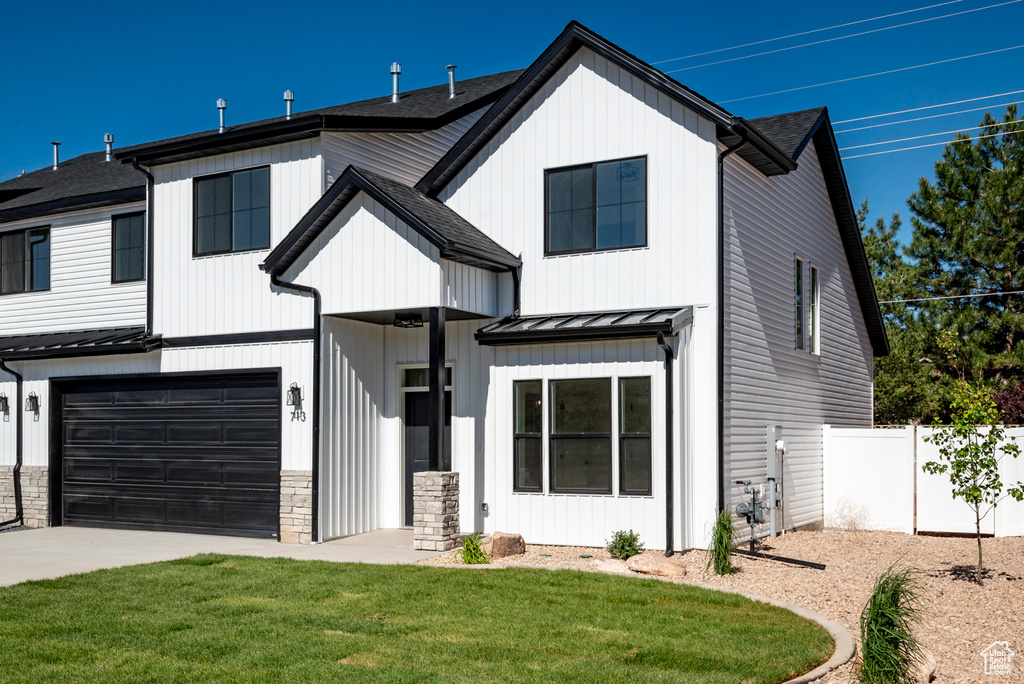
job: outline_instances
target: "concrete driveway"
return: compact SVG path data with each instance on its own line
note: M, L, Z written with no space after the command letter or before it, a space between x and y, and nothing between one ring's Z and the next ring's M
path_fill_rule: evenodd
M24 530L0 534L0 587L30 580L47 579L94 570L177 559L203 553L212 553L344 562L382 563L412 563L438 554L434 552L412 550L412 530L382 530L310 546L285 544L272 540L173 533L67 527Z

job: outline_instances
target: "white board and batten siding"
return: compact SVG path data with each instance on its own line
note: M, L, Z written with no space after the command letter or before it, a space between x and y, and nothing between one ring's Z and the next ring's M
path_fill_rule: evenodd
M325 188L330 186L350 164L394 179L411 186L415 185L484 113L485 107L436 130L419 132L325 132L321 134L325 177Z
M519 532L530 544L574 544L588 546L604 546L616 530L635 530L648 548L664 548L666 535L665 388L664 354L652 339L613 342L569 343L495 348L487 415L487 443L488 467L485 491L491 514L485 521L485 531ZM613 495L550 494L550 380L579 378L610 378L613 385L612 418ZM618 377L650 376L652 389L651 418L652 496L627 496L618 494L618 458L619 454L617 388ZM514 380L544 380L543 441L543 470L544 493L513 492L513 384ZM682 491L681 452L687 440L677 424L674 443L675 503L676 518L674 546L679 549L684 535L678 522L681 502L686 499ZM679 365L675 365L675 406L680 406Z
M50 290L4 295L0 300L0 335L14 335L146 325L146 285L144 281L112 283L112 216L145 210L145 203L131 203L112 207L59 214L49 217L39 217L0 225L0 232L50 226Z
M27 412L24 417L24 464L30 466L47 466L49 462L49 421L51 406L50 378L138 374L239 370L244 369L281 369L282 470L311 470L312 422L291 419L291 407L286 406L284 393L291 382L304 386L307 399L312 387L312 341L258 344L166 349L146 354L118 355L19 362L17 367L24 377L24 395L34 392L39 396L40 408L38 419ZM4 445L0 464L14 464L14 419L9 422L0 422L0 444ZM15 397L15 382L0 382L0 392Z
M319 138L306 140L202 158L154 167L155 187L155 332L166 337L223 334L309 328L312 321L312 303L310 298L276 291L271 285L269 276L259 269L270 249L193 257L194 178L262 166L270 166L270 247L276 246L323 193L323 185Z
M489 271L442 259L439 249L387 209L364 193L359 192L288 270L284 279L318 288L322 296L322 310L325 315L398 310L412 308L446 306L487 316L497 316L497 275Z
M724 186L726 256L725 427L726 478L732 506L746 498L736 480L766 481L766 425L779 424L787 448L783 461L783 511L785 528L818 524L823 520L822 424L849 427L872 425L872 351L856 292L813 144L802 153L797 170L785 176L765 177L735 155L727 159ZM820 293L820 355L796 348L794 258L805 259L804 283L810 283L810 266L818 269Z

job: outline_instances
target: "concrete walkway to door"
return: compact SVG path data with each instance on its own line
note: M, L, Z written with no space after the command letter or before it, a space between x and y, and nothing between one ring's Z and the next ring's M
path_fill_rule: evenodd
M23 530L0 534L0 587L31 580L47 579L100 569L170 560L206 553L315 560L388 564L413 562L436 555L436 552L413 550L412 530L382 530L310 546L282 544L274 540L173 533L70 527Z

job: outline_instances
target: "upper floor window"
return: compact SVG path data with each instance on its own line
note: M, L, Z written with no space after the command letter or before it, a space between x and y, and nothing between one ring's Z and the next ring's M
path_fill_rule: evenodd
M50 228L45 227L4 233L0 237L0 294L7 294L34 291L42 291L50 289Z
M145 214L141 212L112 217L112 282L118 283L141 280L144 278Z
M269 167L260 167L195 179L195 221L194 252L195 256L270 248L270 174Z
M633 158L548 170L546 174L546 204L545 253L549 255L609 250L645 246L647 242L647 196L646 157Z
M795 257L794 285L795 289L795 348L799 350L807 350L814 354L820 354L820 287L819 268L809 265L803 260Z

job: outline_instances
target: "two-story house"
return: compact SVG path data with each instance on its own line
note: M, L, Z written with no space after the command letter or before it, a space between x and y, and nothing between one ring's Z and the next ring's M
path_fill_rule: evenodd
M7 409L0 424L0 518L21 513L34 524L94 525L263 536L306 542L413 524L413 472L457 470L461 529L519 532L531 543L602 544L614 530L633 528L652 549L702 546L717 508L743 499L741 480L765 480L767 425L781 426L786 445L782 461L780 525L788 529L822 521L822 424L870 425L873 357L888 347L826 109L749 121L736 117L574 21L528 69L115 150L113 162L92 154L0 184L0 306L0 368Z

